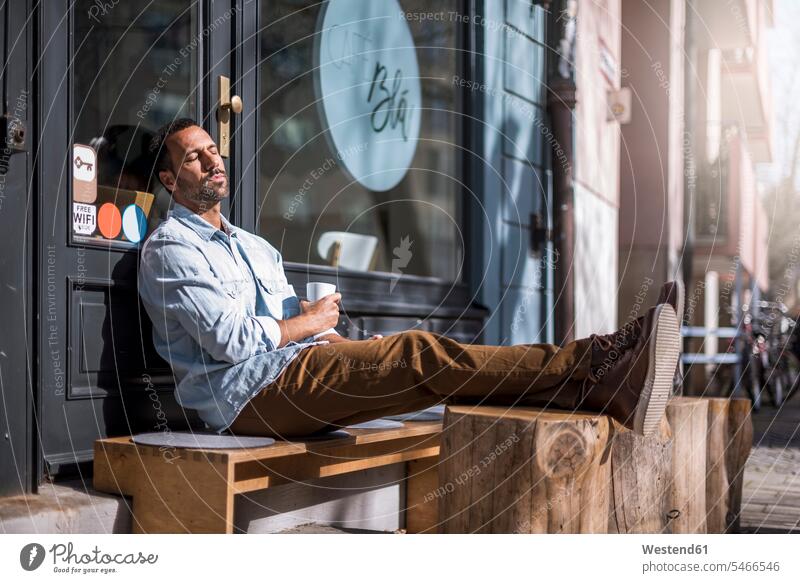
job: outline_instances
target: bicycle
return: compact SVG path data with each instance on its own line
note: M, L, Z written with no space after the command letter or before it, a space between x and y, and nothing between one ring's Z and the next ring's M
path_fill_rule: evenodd
M784 303L759 300L755 304L759 312L753 313L750 306L743 306L746 337L750 339L749 346L745 345L745 350L749 350L750 385L749 390L756 411L762 404L761 394L766 390L773 406L780 407L790 395L797 391L798 379L791 359L797 357L790 350L794 322L786 316L788 311Z

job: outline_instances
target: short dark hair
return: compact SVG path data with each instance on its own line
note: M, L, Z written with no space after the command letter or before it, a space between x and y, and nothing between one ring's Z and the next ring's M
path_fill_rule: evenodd
M154 171L157 177L161 171L171 169L169 158L169 153L165 143L169 136L187 128L196 126L201 127L194 119L183 117L185 118L178 118L161 126L153 137L150 142L149 149L151 155L155 156L154 165Z

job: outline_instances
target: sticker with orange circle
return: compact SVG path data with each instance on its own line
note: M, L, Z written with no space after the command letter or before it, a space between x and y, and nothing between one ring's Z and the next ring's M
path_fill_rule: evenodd
M97 219L97 226L102 235L106 238L113 239L119 235L122 227L122 219L120 211L114 203L105 203L99 208Z
M126 245L138 245L145 239L148 229L148 217L154 201L154 195L148 192L128 190L99 184L97 191L97 199L94 204L74 203L72 233L76 241L83 245L106 245L110 243Z

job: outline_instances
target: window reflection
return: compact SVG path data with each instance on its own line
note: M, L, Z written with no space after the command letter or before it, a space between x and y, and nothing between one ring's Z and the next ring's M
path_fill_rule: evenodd
M460 229L460 193L458 159L460 105L453 79L460 72L456 18L407 20L416 50L422 93L421 130L409 171L395 187L382 192L368 189L348 172L343 157L360 155L358 151L335 151L319 100L315 68L319 65L318 47L324 3L301 0L265 0L261 2L260 42L259 165L257 230L278 247L287 261L324 265L338 264L341 268L439 277L451 281L459 278L463 244ZM399 3L403 13L428 13L433 9L421 0L403 0ZM435 4L437 13L456 14L461 4L453 0ZM360 144L355 139L350 149L357 150ZM391 71L386 83L391 90Z

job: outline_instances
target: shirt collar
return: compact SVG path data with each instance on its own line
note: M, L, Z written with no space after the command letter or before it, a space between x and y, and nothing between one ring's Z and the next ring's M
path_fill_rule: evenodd
M202 238L207 242L218 232L223 235L225 235L224 231L218 229L212 225L195 212L177 202L173 201L173 207L168 213L168 217L174 217L193 230ZM221 221L232 237L236 235L239 229L231 224L224 215L220 215Z

